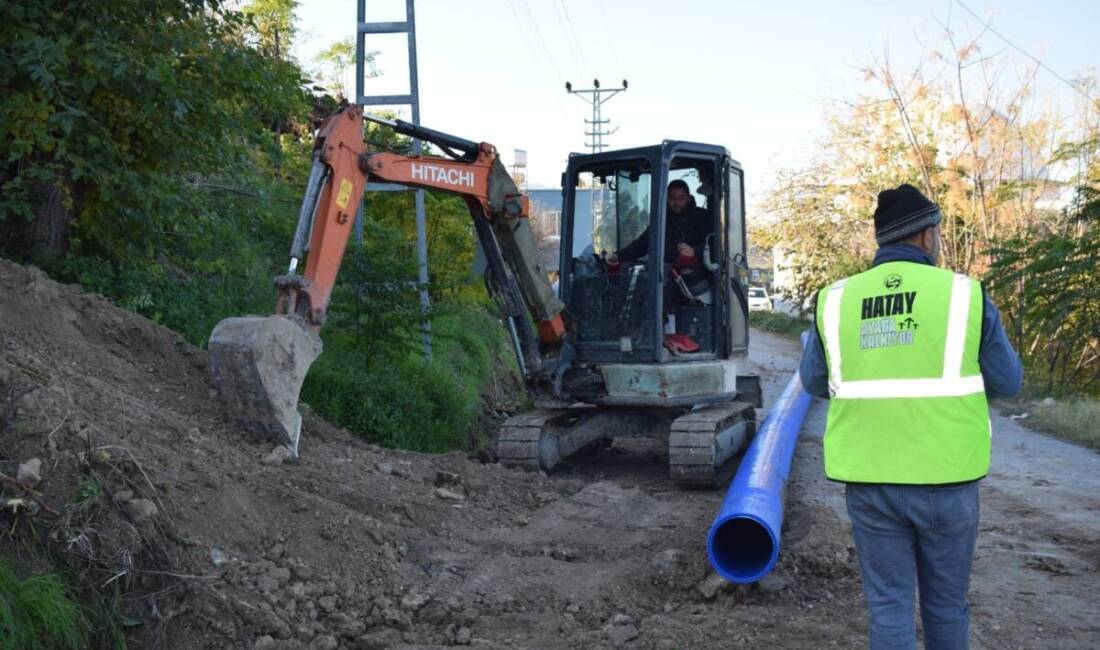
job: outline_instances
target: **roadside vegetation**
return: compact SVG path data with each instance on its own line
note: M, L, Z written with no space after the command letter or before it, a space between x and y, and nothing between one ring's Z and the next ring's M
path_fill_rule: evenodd
M295 37L294 0L254 0L240 6L211 2L126 0L112 5L110 20L74 2L70 12L26 3L16 8L20 16L2 26L4 59L16 63L0 73L7 95L0 100L0 121L7 165L0 173L0 254L41 267L58 280L81 285L178 332L202 347L215 324L226 316L270 313L274 302L273 276L283 272L310 163L313 129L345 100L342 79L354 62L348 42L334 43L310 69L287 55ZM349 247L324 334L326 349L307 381L304 399L327 418L379 444L434 452L463 448L477 415L481 385L495 372L510 372L511 365L490 362L504 340L481 282L471 275L474 236L468 213L460 198L430 194L427 198L431 311L423 312L418 299L413 195L393 192L372 194L364 207L365 237ZM423 327L432 327L435 349L431 364L424 361L419 338ZM409 141L375 129L366 138L402 150Z
M811 161L779 172L765 202L766 218L757 221L750 236L755 244L769 249L792 278L785 292L789 301L799 305L828 283L867 268L875 250L872 216L878 192L906 182L915 186L940 205L944 213L941 266L979 278L1001 312L1004 326L1025 367L1026 393L1039 399L1054 397L1057 406L1040 408L1027 424L1081 440L1091 440L1100 388L1100 178L1100 82L1091 70L1058 88L1069 98L1056 101L1036 79L1051 80L1032 60L1013 59L981 28L974 40L962 36L966 26L945 24L937 42L930 34L927 58L908 70L893 66L885 52L862 68L862 84L853 96L835 98L825 109L823 131ZM769 329L775 325L758 316L753 323Z
M335 43L314 62L302 63L288 56L295 38L295 0L253 0L239 4L210 0L120 0L101 7L78 2L15 3L0 26L0 83L6 91L0 98L0 256L36 265L61 282L77 283L182 334L189 342L203 347L214 325L226 316L270 313L274 305L273 276L286 271L287 255L309 169L313 133L322 119L347 101L342 81L354 60L349 42ZM376 444L426 451L473 450L479 444L475 431L485 384L514 372L492 306L479 279L471 277L474 233L465 205L455 197L427 194L430 281L417 286L413 194L388 192L370 196L364 209L365 238L350 244L324 333L325 351L307 379L303 397L317 412ZM16 578L7 565L0 565L0 648L86 647L75 597L53 573ZM373 129L366 139L400 149L410 142ZM422 328L431 326L434 348L431 363L426 362L419 345ZM77 599L86 605L110 602L111 594L88 591ZM423 312L416 292L426 287L433 307ZM114 645L124 644L124 635L109 625Z
M807 328L812 326L812 322L783 313L774 311L754 311L749 314L750 326L760 329L776 333L793 338L798 338Z
M1100 428L1097 423L1100 422L1100 400L1084 397L1079 397L1061 401L1045 402L1041 401L1035 404L1024 424L1034 429L1052 434L1100 450Z

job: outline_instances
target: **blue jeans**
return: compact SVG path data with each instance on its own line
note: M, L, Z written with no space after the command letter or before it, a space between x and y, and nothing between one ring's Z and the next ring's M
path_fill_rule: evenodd
M969 608L967 594L979 519L978 485L976 481L967 484L944 487L907 485L847 484L846 497L869 615L869 638L871 650L915 648L914 591L919 588L919 600L926 648L930 650L965 649L969 647Z

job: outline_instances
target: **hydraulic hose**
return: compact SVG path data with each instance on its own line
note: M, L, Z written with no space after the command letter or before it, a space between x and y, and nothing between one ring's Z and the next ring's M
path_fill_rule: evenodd
M759 581L773 569L778 561L786 485L796 442L811 399L802 386L796 370L784 390L758 430L743 459L708 535L707 552L709 561L719 575L733 583L749 583ZM803 347L807 338L803 334Z

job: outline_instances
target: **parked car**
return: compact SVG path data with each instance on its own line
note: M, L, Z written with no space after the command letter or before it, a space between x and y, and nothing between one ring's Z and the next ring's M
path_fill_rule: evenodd
M762 287L754 287L750 286L748 290L748 306L750 311L772 311L773 307L771 299L768 294L766 289Z

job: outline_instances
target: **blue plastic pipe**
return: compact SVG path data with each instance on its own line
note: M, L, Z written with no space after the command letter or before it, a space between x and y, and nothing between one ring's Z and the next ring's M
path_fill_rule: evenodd
M797 370L755 435L743 459L708 535L707 542L708 559L718 574L733 583L749 583L759 581L772 570L778 560L786 483L796 442L811 399L803 388Z

